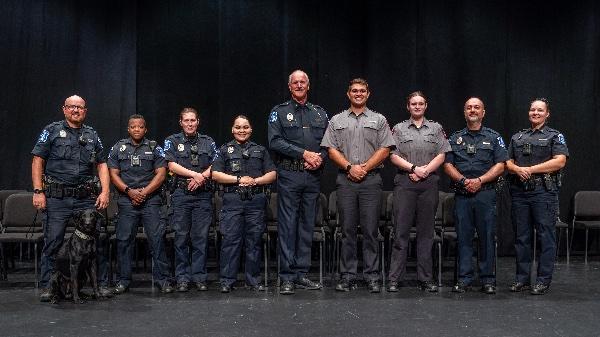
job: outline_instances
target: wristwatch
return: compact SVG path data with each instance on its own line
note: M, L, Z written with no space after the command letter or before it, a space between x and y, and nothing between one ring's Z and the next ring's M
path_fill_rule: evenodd
M352 166L353 165L349 164L346 166L346 172L349 172L351 170Z
M237 176L237 182L239 185L241 178L241 176Z
M35 194L42 194L44 192L43 189L34 189L33 192Z
M413 173L414 173L415 169L416 169L416 165L414 163L411 167L410 172Z
M130 191L130 187L128 186L127 185L124 191L126 193L128 193Z

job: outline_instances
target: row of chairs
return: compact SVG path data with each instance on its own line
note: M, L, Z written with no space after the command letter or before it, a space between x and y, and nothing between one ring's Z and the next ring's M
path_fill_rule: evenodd
M37 287L37 259L39 255L39 246L43 240L41 221L41 214L35 210L31 204L32 193L19 190L1 190L0 195L0 236L1 278L7 280L8 261L12 254L5 254L4 245L15 243L33 245L35 277ZM319 255L319 278L322 283L324 271L334 274L339 272L341 233L337 211L337 198L335 190L327 198L322 192L319 198L313 242L318 245ZM568 262L573 238L569 236L569 229L585 229L585 263L588 259L588 230L600 228L600 191L579 191L574 198L574 218L570 225L558 219L556 225L559 235L558 239L560 244L562 232L566 232ZM440 200L436 215L436 228L434 242L437 253L436 265L438 282L441 286L443 246L456 240L456 233L454 229L453 193L440 192ZM385 269L389 262L389 255L394 236L393 195L392 191L383 191L381 195L381 204L379 226L380 230L378 240L380 244L380 256L382 276L385 283ZM272 193L267 211L267 228L263 236L265 283L268 282L268 266L273 251L277 252L277 193ZM218 214L222 199L215 192L215 221L211 229L211 237L214 241L215 248L218 247L219 237ZM114 222L119 212L113 199L108 210L108 234L114 243ZM142 229L136 238L139 242L146 240ZM414 242L417 233L412 229L409 241ZM174 238L171 230L167 235L167 239ZM359 233L359 242L362 237Z

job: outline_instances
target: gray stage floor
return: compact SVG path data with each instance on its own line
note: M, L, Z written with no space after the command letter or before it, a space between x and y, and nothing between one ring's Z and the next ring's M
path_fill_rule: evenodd
M427 294L417 290L411 282L398 293L369 294L364 287L349 293L334 292L328 279L328 288L321 291L298 290L295 296L280 296L275 287L270 285L268 293L260 293L239 289L229 294L218 294L216 283L212 283L210 291L164 295L153 293L148 282L141 282L128 293L108 300L92 301L79 305L66 302L54 305L39 302L33 288L14 287L20 282L14 282L0 290L0 336L600 336L600 262L597 256L586 267L581 259L576 259L567 266L563 258L557 263L554 281L550 293L543 296L533 296L526 293L511 294L507 288L513 277L513 258L500 258L498 266L499 293L495 295L485 295L475 291L461 295L449 292L453 268L447 267L444 276L447 284L439 294ZM23 275L9 274L9 279L17 279Z

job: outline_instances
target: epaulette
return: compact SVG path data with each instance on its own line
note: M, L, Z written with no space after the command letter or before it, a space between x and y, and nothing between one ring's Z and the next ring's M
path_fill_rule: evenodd
M315 110L318 109L324 110L323 108L318 105L308 102L307 102L306 106L307 105L310 107L314 108Z
M496 131L490 128L486 127L482 127L481 130L484 131L488 132L493 135L499 135L497 136L501 135Z
M290 104L291 103L290 101L286 101L286 102L281 103L277 105L273 108L273 110L277 108L278 107L286 106Z

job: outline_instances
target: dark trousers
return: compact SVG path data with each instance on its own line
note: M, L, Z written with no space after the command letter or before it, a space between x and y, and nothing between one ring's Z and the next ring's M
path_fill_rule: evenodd
M532 259L532 250L533 228L537 229L537 237L540 247L540 252L536 283L551 284L556 252L556 235L555 226L557 218L558 198L558 191L548 191L542 186L538 186L532 191L523 191L520 186L511 185L512 207L512 219L516 237L515 241L516 259L516 282L530 283L530 271Z
M70 197L62 198L57 198L47 197L47 207L43 212L44 216L42 217L44 236L44 245L41 258L41 279L40 286L46 289L49 285L49 281L54 268L55 256L63 242L65 233L67 220L72 216L73 212L88 209L95 209L95 199L90 198L80 199ZM96 238L97 247L98 283L101 286L107 286L108 269L107 252L106 246L107 244L106 235L98 235ZM100 233L103 222L98 220L97 227L98 234Z
M117 250L117 256L120 274L118 283L128 287L131 281L133 250L138 224L142 221L152 256L154 281L161 285L170 279L170 270L164 246L164 239L165 229L164 224L160 220L160 210L162 203L161 199L159 195L155 195L150 198L141 206L133 206L130 199L123 194L118 200L119 214L116 230Z
M337 177L337 207L342 230L341 247L341 263L340 270L342 278L352 280L356 278L358 261L357 254L357 233L360 226L363 237L362 247L363 251L363 273L366 280L379 280L378 228L378 223L380 212L381 202L382 180L380 174L368 175L364 181L355 183L347 179L346 174L340 173Z
M398 281L403 280L406 272L406 267L410 230L412 226L416 225L417 257L417 280L422 281L432 281L432 248L434 235L435 215L439 198L438 193L438 186L439 176L431 175L425 181L412 182L406 174L396 174L394 181L394 212L395 225L394 242L392 248L389 277L390 281Z
M320 176L317 172L303 171L291 171L278 169L277 189L278 193L278 228L280 267L280 277L282 281L293 281L303 277L309 272L313 232L316 218L317 202L320 191Z
M207 273L206 262L208 251L208 233L213 217L212 192L204 191L193 194L186 194L181 188L177 188L172 196L172 204L174 211L172 221L175 232L175 241L174 239L176 268L175 274L177 282L206 282L207 278ZM191 263L190 260L190 245L191 247Z
M262 193L253 196L251 200L241 200L240 195L234 192L230 192L223 195L223 206L220 215L220 230L223 237L221 245L220 266L220 282L224 285L231 285L236 282L239 265L242 246L244 246L245 252L245 276L246 284L254 286L260 284L261 258L261 250L262 235L266 227L265 220L265 212L267 201L266 196Z
M494 189L490 189L474 194L464 195L456 194L455 199L455 211L456 229L458 240L458 255L459 259L458 268L458 279L466 284L471 284L474 277L474 270L472 261L473 253L473 242L475 230L477 230L479 246L479 278L483 284L495 284L494 264L495 262L495 234L496 212L495 208L496 198L496 194Z

